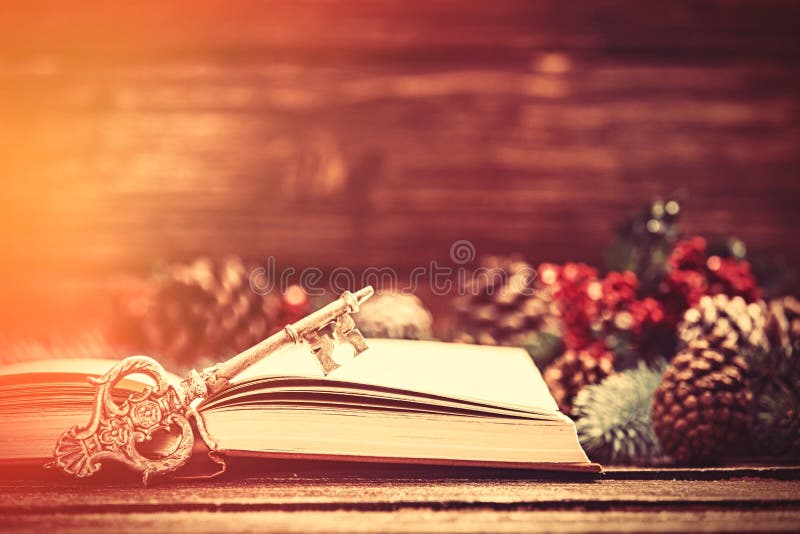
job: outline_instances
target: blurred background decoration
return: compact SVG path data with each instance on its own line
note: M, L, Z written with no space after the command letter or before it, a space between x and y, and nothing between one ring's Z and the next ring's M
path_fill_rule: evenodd
M325 302L290 279L288 292L262 295L250 289L250 272L273 256L277 270L393 268L401 282L432 261L452 266L451 243L470 242L477 257L462 266L508 274L503 282L475 283L469 296L439 295L422 279L414 296L388 292L375 298L361 324L366 334L525 347L537 362L562 410L576 417L582 442L592 458L611 463L710 462L722 454L737 454L737 437L750 427L750 452L796 457L800 434L800 304L796 296L800 208L800 3L774 0L648 2L617 0L586 2L527 1L196 0L190 3L32 0L5 4L0 13L0 342L3 360L148 352L178 371L239 351Z
M796 229L800 223L800 67L799 6L792 2L765 0L647 3L629 0L591 2L519 1L466 2L198 0L190 3L31 0L5 3L0 16L0 255L0 332L3 337L69 336L106 319L108 294L130 275L149 276L155 265L235 255L256 263L273 254L281 267L391 266L405 273L434 259L447 260L449 244L458 239L472 240L480 254L522 252L532 263L578 261L599 266L617 225L651 199L681 192L688 233L739 236L755 252L782 257L788 266L800 263Z

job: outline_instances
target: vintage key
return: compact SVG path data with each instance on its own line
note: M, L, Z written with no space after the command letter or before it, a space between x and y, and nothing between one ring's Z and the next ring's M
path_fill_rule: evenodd
M169 385L164 368L153 359L145 356L128 357L116 364L102 377L88 379L97 387L91 421L85 426L76 425L64 432L55 444L54 457L48 466L57 468L69 475L82 478L91 476L101 468L101 462L107 460L118 461L142 473L145 485L152 475L168 474L178 469L189 460L194 442L194 435L188 418L194 415L199 431L206 436L202 420L193 409L198 402L224 389L235 376L256 362L291 344L308 342L326 375L339 366L332 357L335 342L347 342L354 347L356 355L368 348L350 314L358 312L360 305L373 294L373 288L368 286L354 293L345 292L340 298L230 359L200 371L190 371L185 379L177 385ZM173 450L162 456L151 458L140 453L136 445L151 440L155 431L171 431L175 426L181 434ZM120 406L112 400L112 389L125 376L138 373L145 374L154 380L155 386L146 388L140 393L132 394Z

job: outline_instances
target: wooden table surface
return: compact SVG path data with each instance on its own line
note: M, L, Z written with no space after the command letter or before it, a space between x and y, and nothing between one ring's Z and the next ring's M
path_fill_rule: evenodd
M89 483L68 481L55 474L42 474L40 470L5 471L0 487L0 512L4 532L120 531L161 532L372 532L665 531L800 531L800 468L766 468L760 467L694 470L663 470L613 469L598 479L557 479L528 474L429 468L398 469L370 475L352 471L302 470L284 466L269 470L242 468L212 482L179 481L142 489L132 478L111 476Z

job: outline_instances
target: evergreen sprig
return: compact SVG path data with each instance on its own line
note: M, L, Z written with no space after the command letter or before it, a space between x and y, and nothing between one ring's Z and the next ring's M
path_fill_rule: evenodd
M660 383L667 362L661 360L652 366L641 363L636 367L610 376L599 384L588 386L576 396L573 412L581 445L593 460L609 464L649 465L664 463L666 459L663 454L651 422L651 404L653 393Z

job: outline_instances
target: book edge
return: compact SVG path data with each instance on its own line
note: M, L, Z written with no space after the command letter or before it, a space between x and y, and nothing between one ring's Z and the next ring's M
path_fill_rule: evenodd
M253 451L232 449L220 449L214 452L228 457L257 458L280 460L299 460L330 461L346 463L368 463L451 466L462 467L482 467L504 469L513 469L535 471L563 471L602 474L603 470L602 465L591 462L570 463L548 462L518 462L496 461L467 460L432 458L411 458L383 456L352 455Z

